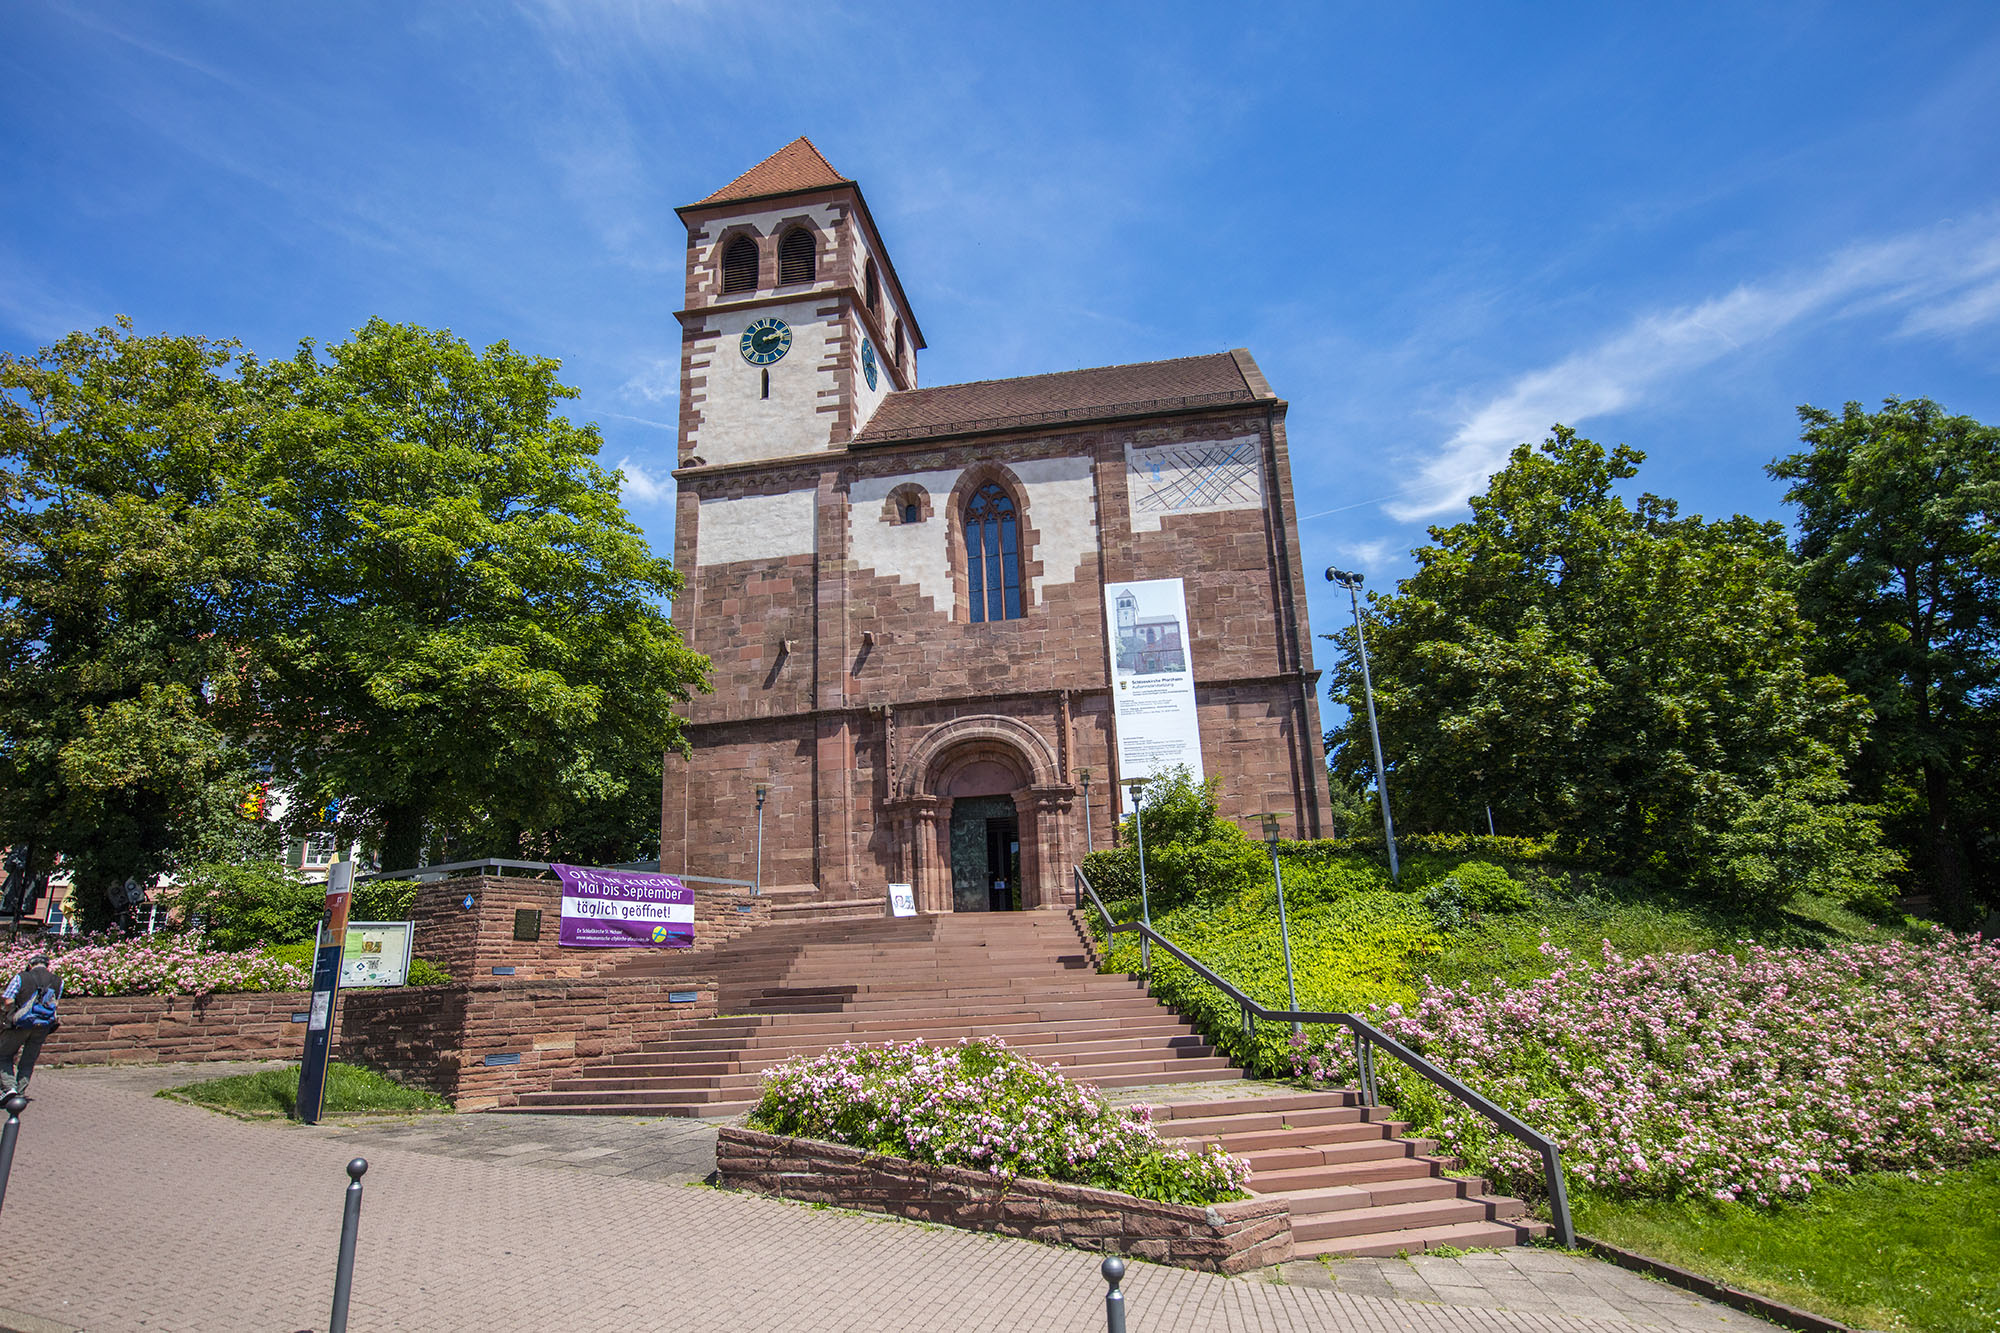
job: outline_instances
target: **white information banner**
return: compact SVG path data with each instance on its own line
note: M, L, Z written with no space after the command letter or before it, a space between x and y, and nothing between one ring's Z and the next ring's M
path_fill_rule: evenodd
M1106 585L1106 608L1112 659L1114 725L1121 780L1151 776L1180 765L1189 768L1196 779L1204 778L1183 580L1167 579ZM1122 808L1129 813L1134 804L1127 788Z

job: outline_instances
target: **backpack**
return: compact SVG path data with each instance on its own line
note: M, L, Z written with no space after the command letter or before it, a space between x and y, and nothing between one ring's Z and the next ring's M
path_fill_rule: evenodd
M17 1029L48 1031L54 1028L57 1022L57 1002L60 996L60 985L53 987L44 987L33 992L13 1014L12 1026Z

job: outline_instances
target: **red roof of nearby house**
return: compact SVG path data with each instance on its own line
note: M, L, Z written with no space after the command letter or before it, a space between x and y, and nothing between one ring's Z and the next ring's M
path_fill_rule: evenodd
M697 206L761 197L851 183L840 176L806 137L801 136L744 173L724 187L699 201Z

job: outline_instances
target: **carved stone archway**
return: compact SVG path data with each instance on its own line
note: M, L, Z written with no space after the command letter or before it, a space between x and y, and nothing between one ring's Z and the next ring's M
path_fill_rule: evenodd
M925 733L899 767L899 787L889 812L894 821L903 870L913 886L920 911L954 911L950 851L951 810L955 798L977 795L1011 796L1019 825L1023 908L1057 908L1065 903L1063 867L1067 864L1072 787L1062 780L1056 750L1042 734L1018 719L992 714L957 718Z

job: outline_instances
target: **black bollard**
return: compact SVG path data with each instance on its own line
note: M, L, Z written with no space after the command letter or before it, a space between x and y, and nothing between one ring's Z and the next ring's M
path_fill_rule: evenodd
M1125 1299L1119 1285L1126 1271L1126 1263L1118 1256L1110 1256L1103 1261L1100 1270L1102 1276L1109 1285L1106 1301L1107 1333L1126 1333Z
M4 1200L18 1133L20 1114L27 1104L27 1099L20 1092L12 1092L0 1101L0 1107L5 1109L7 1116L4 1128L0 1130L0 1206L4 1206Z
M347 1320L362 1194L361 1176L368 1170L367 1160L357 1157L347 1164L346 1171L351 1181L345 1192L344 1212L330 1322L329 1333L345 1333Z

